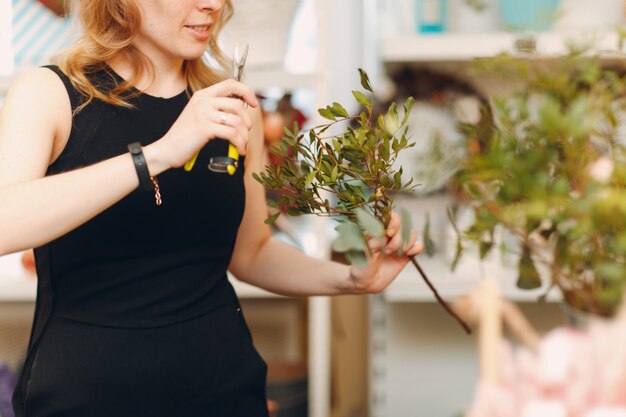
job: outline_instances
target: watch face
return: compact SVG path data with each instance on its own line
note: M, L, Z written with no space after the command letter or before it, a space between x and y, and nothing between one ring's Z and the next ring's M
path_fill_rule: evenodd
M138 143L133 143L128 145L128 147L129 151L133 154L137 154L141 153L141 145L137 142Z

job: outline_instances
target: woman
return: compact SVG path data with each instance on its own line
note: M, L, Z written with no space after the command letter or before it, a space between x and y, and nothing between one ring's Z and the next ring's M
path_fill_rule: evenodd
M263 169L263 145L260 112L252 89L207 68L199 59L207 48L219 59L215 38L232 11L228 0L94 0L76 3L85 36L61 58L59 66L35 69L20 77L7 96L0 121L0 255L35 246L39 283L37 305L29 351L13 401L17 416L267 416L264 393L265 365L254 349L233 290L226 278L227 268L239 279L276 293L294 296L375 293L386 287L421 247L414 234L402 257L396 254L401 242L397 216L389 223L387 252L377 251L366 267L354 267L313 259L270 237L263 189L250 175ZM237 147L243 162L235 175L213 173L205 168L211 155L225 155L229 141ZM200 155L191 173L180 168L200 150ZM157 204L159 188L162 192L162 205Z

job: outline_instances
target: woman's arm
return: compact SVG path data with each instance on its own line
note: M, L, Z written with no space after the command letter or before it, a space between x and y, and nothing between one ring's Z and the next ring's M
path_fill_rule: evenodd
M71 127L71 109L68 96L60 79L51 70L40 68L21 75L9 92L0 113L0 231L0 255L38 246L64 234L80 225L115 203L138 186L138 180L130 155L123 155L89 167L62 174L43 178L59 141L65 143ZM145 150L146 157L153 176L166 168L151 150Z
M246 204L244 216L240 227L230 268L231 272L240 280L278 294L292 296L329 295L364 293L374 293L382 291L404 267L408 260L407 255L413 255L422 251L422 245L416 242L416 236L414 232L404 256L396 256L401 240L398 217L394 215L387 230L388 242L386 247L389 253L380 253L380 246L374 240L370 243L373 253L367 267L351 267L335 262L312 258L283 242L271 237L270 227L264 223L268 215L264 187L251 177L253 172L261 172L264 168L264 153L262 119L259 111L255 112L254 125L251 131L245 170Z
M130 154L124 154L84 168L48 177L44 176L59 142L65 143L71 127L71 110L68 96L60 79L51 70L40 68L23 75L11 89L0 113L0 255L38 246L69 232L114 204L135 189L139 182ZM244 154L251 122L240 100L227 97L233 93L245 98L249 105L257 106L252 90L240 83L225 81L196 93L172 127L163 138L143 148L151 175L156 175L172 167L179 167L213 138L218 136L231 140ZM229 125L220 124L220 112L230 112Z

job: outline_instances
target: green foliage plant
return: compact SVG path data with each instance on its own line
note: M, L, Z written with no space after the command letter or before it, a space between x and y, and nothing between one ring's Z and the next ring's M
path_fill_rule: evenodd
M559 288L565 302L577 309L603 316L612 316L620 304L626 281L626 161L625 142L620 140L620 122L626 109L624 97L626 82L623 70L605 68L600 57L573 49L569 55L541 61L503 56L480 62L481 68L517 84L519 88L505 97L492 97L478 124L461 126L468 142L478 144L475 152L468 152L453 180L459 197L474 210L474 219L468 228L458 232L457 261L465 246L459 242L468 238L478 243L483 258L495 247L496 229L502 227L515 235L519 242L517 286L522 289L534 289L543 286Z
M346 258L353 264L366 264L369 247L367 243L368 239L378 239L385 245L385 230L390 220L393 207L393 193L412 190L414 186L412 178L407 181L403 180L401 166L396 172L392 167L399 152L414 145L407 136L409 110L413 101L410 97L399 112L397 103L392 103L386 112L374 117L373 107L374 93L367 75L363 70L359 70L361 84L365 92L353 91L354 98L365 110L352 117L343 106L336 102L317 111L328 122L303 132L296 123L292 129L285 129L285 135L278 145L270 150L284 162L279 165L268 165L263 173L255 173L253 177L267 189L278 191L279 198L268 203L278 211L265 221L272 224L282 212L290 216L311 215L336 218L338 236L333 245L334 250L345 254ZM453 312L439 295L413 255L411 260L441 305L470 333L468 326ZM411 225L409 213L401 212L401 234L405 244L409 241Z

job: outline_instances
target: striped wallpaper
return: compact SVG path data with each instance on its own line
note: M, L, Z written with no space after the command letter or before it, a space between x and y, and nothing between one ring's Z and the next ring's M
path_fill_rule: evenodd
M49 63L50 57L56 54L71 43L75 38L77 31L74 21L69 18L59 17L36 0L11 0L13 15L12 19L13 33L13 46L16 69L42 65Z

